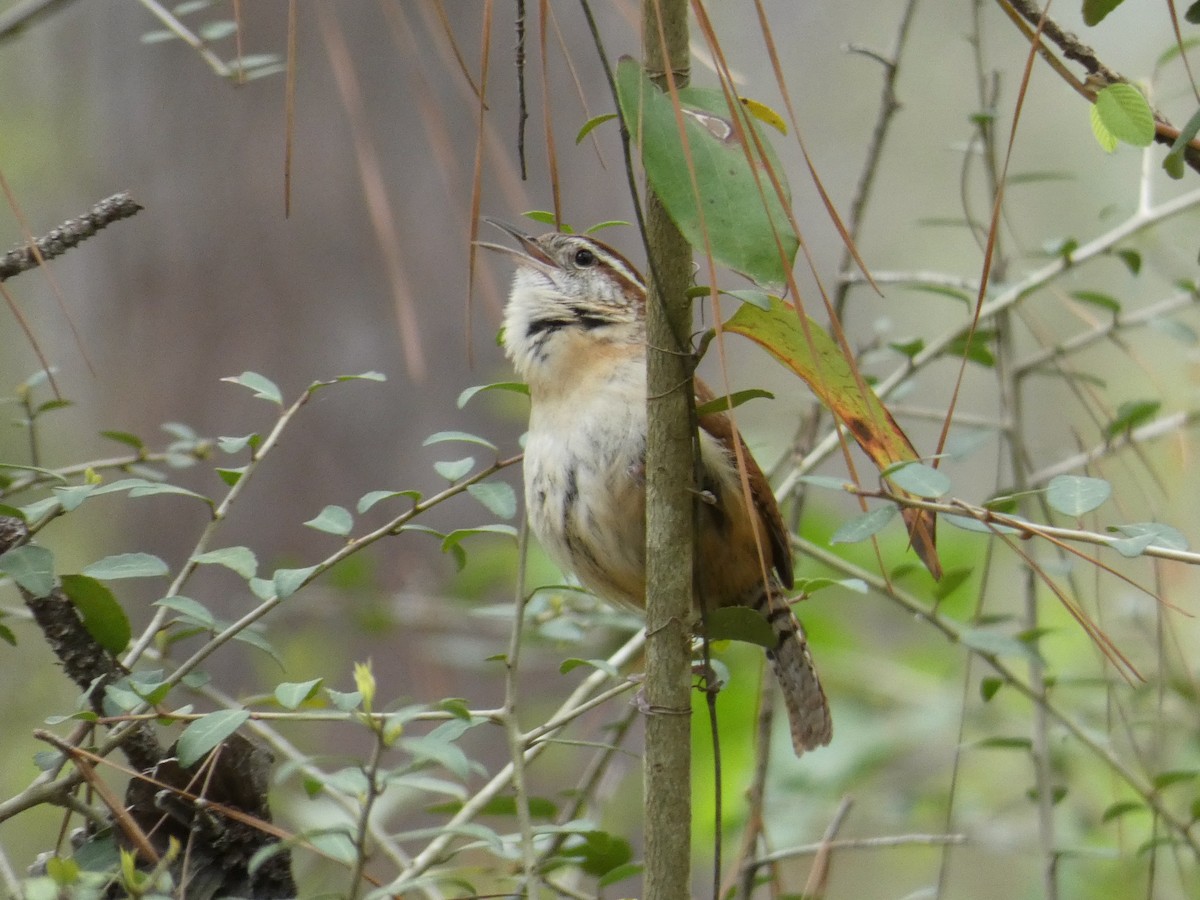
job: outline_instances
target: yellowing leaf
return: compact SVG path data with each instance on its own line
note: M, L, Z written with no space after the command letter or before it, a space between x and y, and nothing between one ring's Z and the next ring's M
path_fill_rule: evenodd
M740 334L758 343L805 381L816 396L846 427L858 443L881 471L897 463L918 460L919 456L906 435L874 392L858 378L839 345L811 318L801 318L795 307L772 295L769 310L744 303L724 326L725 330ZM913 508L904 508L902 512L914 549L935 579L942 575L936 551L934 514Z
M774 128L784 135L788 133L787 123L777 112L770 107L758 101L745 97L740 98L743 105L751 115Z

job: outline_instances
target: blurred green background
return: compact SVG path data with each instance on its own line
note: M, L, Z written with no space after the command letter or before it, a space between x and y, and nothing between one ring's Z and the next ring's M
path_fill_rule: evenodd
M273 378L290 398L313 380L377 369L387 383L353 383L317 395L224 526L220 544L252 546L265 566L304 565L331 552L331 538L300 526L329 503L350 506L370 489L433 491L444 484L431 465L452 451L421 444L434 431L474 431L517 453L525 400L495 391L456 407L465 387L512 378L495 340L510 264L482 255L470 266L471 181L478 136L477 105L432 3L300 4L289 216L284 213L285 77L276 73L233 87L181 41L147 40L161 25L138 3L73 3L0 44L0 169L34 234L123 189L146 207L52 264L61 302L46 276L31 272L7 284L72 406L47 416L38 438L46 467L119 453L99 432L114 428L165 444L162 422L184 422L203 436L239 435L269 427L270 410L221 378L251 369ZM975 746L981 739L1028 734L1030 705L1010 691L979 701L980 663L879 595L833 587L801 607L833 703L837 735L831 748L794 762L781 742L768 810L778 845L816 841L843 796L854 803L841 837L961 830L972 843L950 853L944 897L1040 897L1040 856L1026 753ZM493 655L507 647L506 619L477 613L511 601L516 556L502 539L473 538L464 572L430 540L408 535L379 543L288 603L266 622L286 669L240 644L221 649L208 666L222 690L244 697L321 675L350 690L352 661L372 658L384 696L422 702L458 696L481 708L499 703L502 688ZM981 105L971 35L979 35L983 93L997 96L997 132L1006 135L1028 47L993 5L932 0L919 6L897 87L902 106L883 159L858 248L871 269L978 277L983 253L963 218L986 221L991 202L970 141ZM552 207L545 129L553 131L564 218L578 227L632 217L615 127L575 144L578 128L612 104L578 8L556 3L545 86L531 12L526 181L518 177L516 76L510 6L495 9L481 173L481 213L516 222L523 211ZM1113 227L1136 208L1143 155L1127 146L1107 156L1091 137L1086 104L1041 65L1035 67L1014 151L1002 240L1013 280L1069 237L1082 241ZM832 200L845 214L877 114L881 67L849 46L890 53L902 2L805 4L766 2L808 151ZM1196 405L1195 314L1182 315L1183 330L1139 329L1073 360L1103 386L1047 376L1025 398L1024 426L1031 468L1045 467L1094 443L1095 425L1125 400L1158 397L1167 411ZM1193 622L1172 615L1162 660L1156 605L1127 584L1076 562L1091 611L1151 680L1134 703L1149 769L1197 766ZM1058 817L1064 897L1177 897L1173 883L1197 885L1193 859L1178 858L1181 878L1148 888L1148 859L1131 851L1153 835L1146 817L1102 824L1102 811L1123 794L1106 769L1056 735L1054 763L1075 792ZM1115 258L1083 267L1022 307L1018 356L1091 327L1099 313L1061 302L1068 290L1103 290L1132 312L1197 275L1195 212L1131 240L1145 262L1138 277ZM76 701L9 587L0 596L20 644L0 647L0 793L10 797L34 777L32 729ZM178 566L206 521L202 510L168 497L128 501L109 497L42 533L66 572L107 554L144 549ZM901 360L887 343L936 336L969 316L960 300L895 287L851 292L844 325L869 374L887 375ZM1190 436L1184 431L1102 471L1116 486L1117 521L1161 520L1197 534ZM801 385L746 343L730 337L729 386L775 392L738 410L738 422L764 467L783 460L812 399ZM990 369L968 366L955 439L977 450L944 463L958 496L980 502L1008 482L1004 454L993 429L1005 407ZM829 897L932 897L943 850L907 847L838 857ZM748 770L757 652L739 647L727 653L734 684L721 696L727 847L735 846ZM1103 730L1106 698L1093 679L1113 674L1047 593L1044 651L1062 681L1060 702ZM617 638L610 630L577 630L550 614L526 661L530 723L574 682L556 672L563 657L601 658ZM1146 80L1174 38L1162 9L1131 3L1086 37L1111 67ZM766 55L744 4L713 4L709 11L745 94L782 109ZM842 251L793 140L775 136L816 273L831 288ZM955 380L955 360L929 367L893 403L917 447L931 449ZM53 844L59 816L42 810L0 825L0 845L18 866ZM285 4L241 4L243 53L284 53ZM10 396L40 363L11 313L1 314L0 395ZM835 492L811 490L800 532L820 544L858 507ZM246 584L224 570L203 572L190 589L227 618L250 607ZM634 3L595 4L610 58L639 52ZM1195 579L1190 570L1133 562L1128 573L1188 612ZM483 4L444 4L456 47L477 78ZM636 837L637 758L614 769L610 828ZM988 612L1012 612L1022 577L1013 554L1000 550L985 593ZM1195 106L1177 60L1154 83L1154 102L1181 123ZM366 746L353 731L314 726L284 729L299 746L362 754ZM945 568L979 568L988 539L942 528ZM712 840L707 739L697 727L697 840ZM491 521L484 507L462 497L428 516L442 531ZM157 586L122 582L119 594L135 624L147 622ZM945 599L940 611L967 620L983 590L974 577ZM320 817L320 808L283 791L276 813L288 827ZM572 757L548 756L539 793L570 784ZM203 494L221 489L210 464L171 476ZM28 462L26 431L0 431L0 459ZM1196 188L1194 172L1178 183L1150 175L1155 201ZM463 743L491 765L505 758L499 742L477 734ZM888 568L911 558L895 525L881 543ZM605 231L604 238L640 260L632 228ZM916 570L898 580L917 597L932 597L932 581ZM195 29L231 14L217 3L186 18ZM16 214L0 215L0 245L22 240ZM879 564L866 544L838 550L874 572ZM799 266L804 303L820 317L814 278ZM535 552L530 583L559 580ZM1083 32L1076 8L1055 9L1065 26ZM232 36L212 41L222 59L235 55ZM725 376L712 358L703 373L719 385ZM695 82L716 83L700 58ZM845 476L840 457L821 472ZM327 884L314 868L305 890ZM802 558L802 578L823 571Z

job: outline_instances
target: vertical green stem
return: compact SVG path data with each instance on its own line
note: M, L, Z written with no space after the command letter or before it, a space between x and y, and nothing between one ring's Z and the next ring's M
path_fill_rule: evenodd
M691 277L691 250L652 191L648 191L645 223L649 262L647 307L648 423L646 463L647 503L647 629L645 698L648 710L644 764L645 900L672 900L690 896L690 727L691 691L689 623L692 609L694 542L694 397L691 385L691 309L686 293ZM643 0L643 52L647 71L664 88L670 71L681 86L688 68L688 25L686 0Z

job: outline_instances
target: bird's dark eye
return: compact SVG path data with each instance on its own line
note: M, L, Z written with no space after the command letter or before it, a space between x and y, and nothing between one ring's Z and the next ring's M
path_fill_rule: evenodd
M595 264L596 260L596 256L590 249L584 248L580 248L575 253L573 259L575 264L580 267L589 267Z

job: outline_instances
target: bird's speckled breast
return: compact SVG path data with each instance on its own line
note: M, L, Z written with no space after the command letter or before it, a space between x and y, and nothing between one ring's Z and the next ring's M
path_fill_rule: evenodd
M571 390L556 398L536 398L525 447L524 480L530 526L546 551L564 571L574 572L584 586L608 600L638 607L644 606L645 538L645 495L644 472L645 434L644 378L634 377L605 391Z

